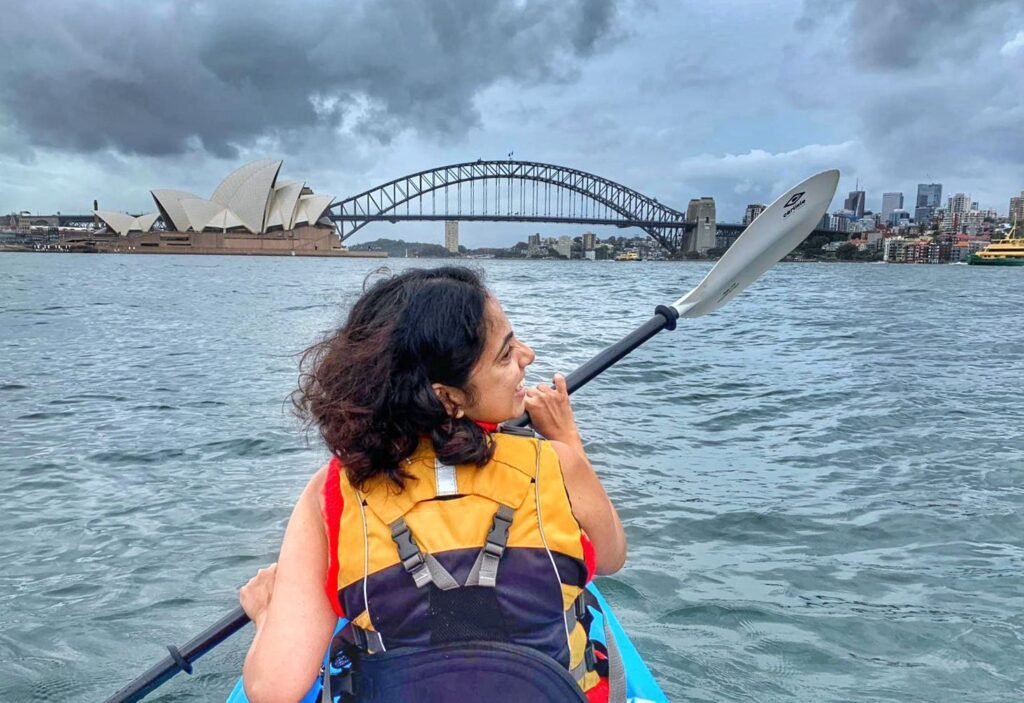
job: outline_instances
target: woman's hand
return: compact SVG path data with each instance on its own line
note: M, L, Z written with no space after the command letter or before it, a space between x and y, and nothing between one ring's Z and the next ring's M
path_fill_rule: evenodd
M525 403L526 409L530 416L533 427L547 439L563 442L571 446L582 446L571 406L564 376L557 373L554 377L554 388L546 384L527 389Z
M262 626L273 593L277 571L277 562L267 567L259 569L257 575L251 579L240 589L239 598L242 608L258 629Z

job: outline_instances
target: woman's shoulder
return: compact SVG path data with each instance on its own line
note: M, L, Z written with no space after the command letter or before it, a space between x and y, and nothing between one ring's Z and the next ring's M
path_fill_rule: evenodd
M306 503L311 508L315 507L319 513L323 513L327 502L327 494L328 478L331 473L332 462L328 462L317 470L310 478L300 497L300 502Z

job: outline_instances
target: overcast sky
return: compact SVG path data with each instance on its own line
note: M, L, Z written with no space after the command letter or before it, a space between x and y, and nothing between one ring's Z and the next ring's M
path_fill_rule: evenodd
M747 202L769 202L790 185L822 169L839 167L841 197L859 181L876 211L883 191L903 191L911 208L917 182L942 182L945 196L961 191L1005 215L1009 199L1024 189L1024 9L1020 0L864 0L762 1L600 0L380 0L288 3L252 0L118 2L1 0L0 13L0 211L88 212L95 197L103 210L153 211L149 188L174 188L208 196L222 177L249 159L283 158L282 176L340 198L414 171L466 160L514 157L576 167L625 184L681 210L693 196L714 196L721 221L738 221ZM537 225L462 225L464 245L512 244ZM442 224L370 225L352 241L382 237L441 241Z

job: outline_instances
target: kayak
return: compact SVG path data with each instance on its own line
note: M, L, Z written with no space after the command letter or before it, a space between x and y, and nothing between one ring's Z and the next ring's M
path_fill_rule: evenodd
M593 583L586 586L596 598L604 614L595 614L595 618L604 617L617 645L622 659L626 677L627 703L668 703L667 698L648 667L630 640L607 602ZM242 684L241 677L227 699L227 703L248 703ZM316 681L299 703L317 703L321 690L320 682ZM593 638L599 641L603 640L604 623L595 622L591 629ZM336 631L344 627L348 621L340 618Z

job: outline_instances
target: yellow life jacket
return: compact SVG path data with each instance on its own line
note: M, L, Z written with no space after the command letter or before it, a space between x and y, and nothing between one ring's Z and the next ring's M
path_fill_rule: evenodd
M355 489L335 463L326 487L328 522L338 525L329 535L331 553L327 591L337 593L338 606L353 625L345 636L370 655L400 647L419 647L471 640L496 640L534 647L564 665L586 692L600 681L594 669L594 652L581 621L586 612L581 594L588 579L582 531L571 510L557 454L549 442L531 437L494 433L495 455L483 468L472 465L446 466L438 462L429 441L424 440L403 468L412 476L401 491L384 477L371 480L362 492ZM331 492L338 492L343 509L333 522Z

